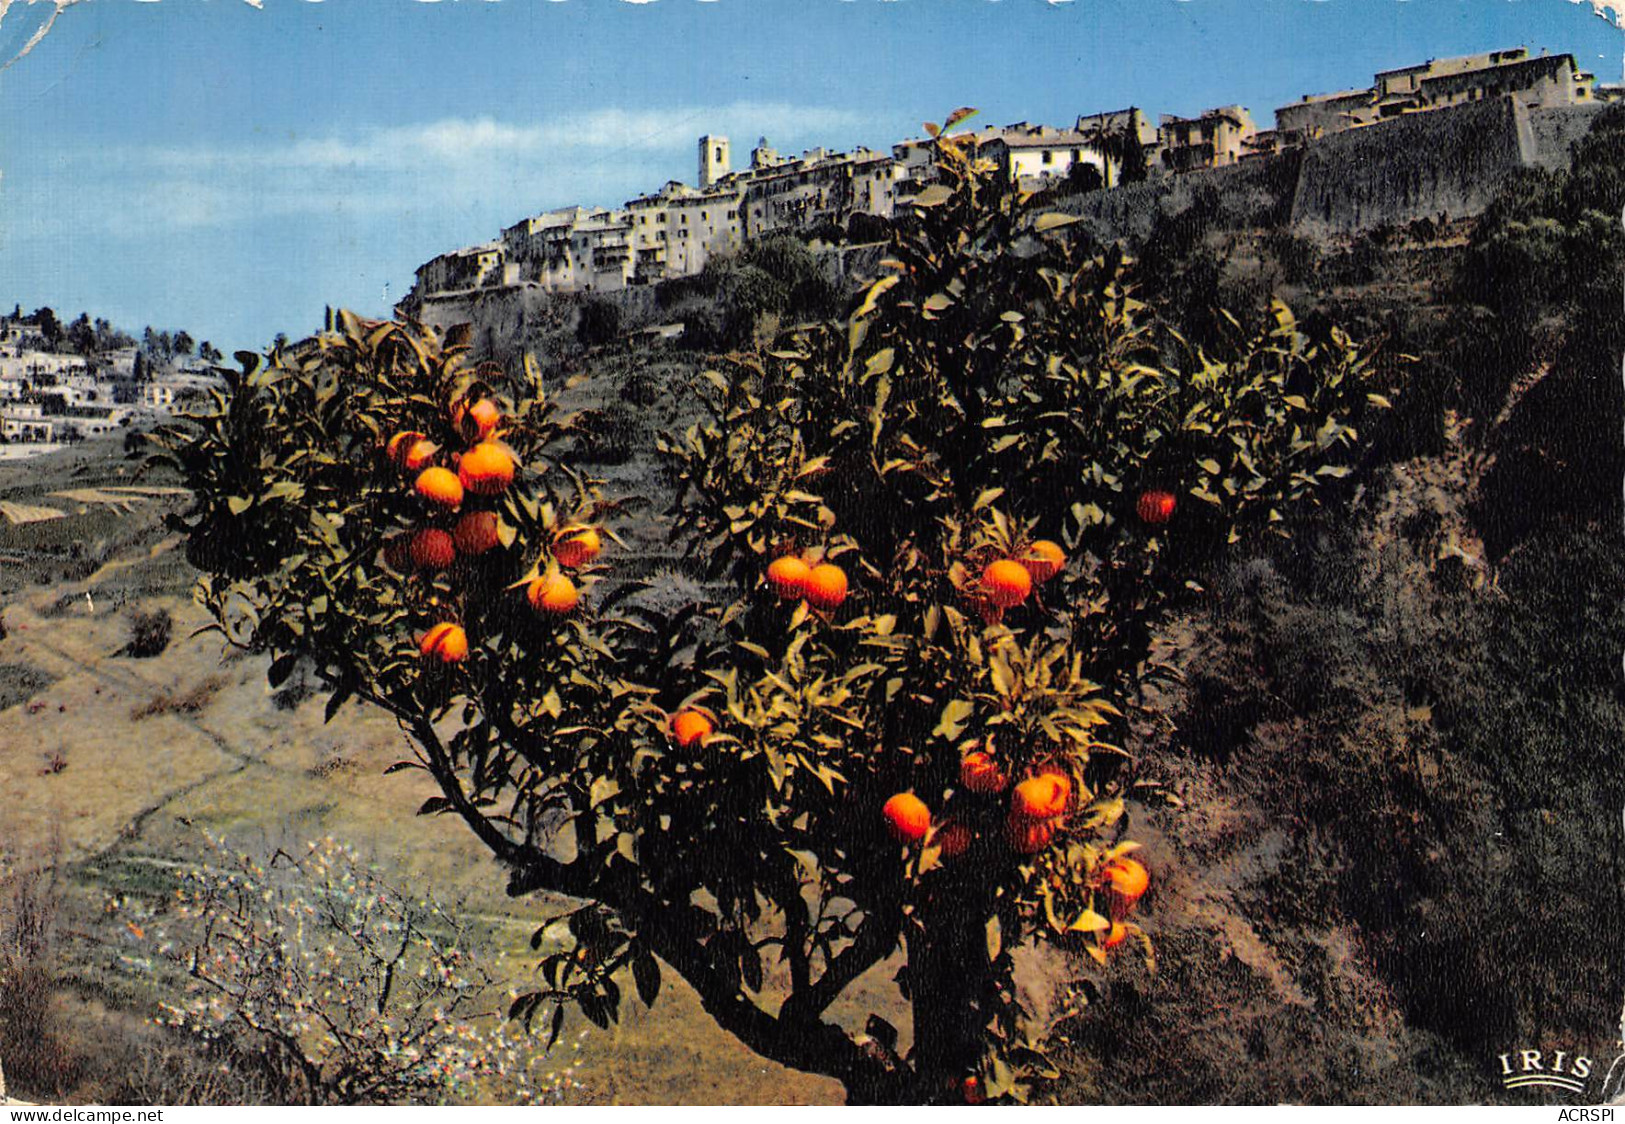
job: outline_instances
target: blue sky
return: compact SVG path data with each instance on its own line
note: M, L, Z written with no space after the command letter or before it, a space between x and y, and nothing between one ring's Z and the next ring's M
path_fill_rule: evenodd
M1516 45L1570 52L1609 82L1621 79L1621 30L1573 0L338 0L84 0L63 8L48 35L0 76L0 304L105 316L126 328L183 327L228 349L313 330L328 302L379 315L408 288L415 267L441 251L490 238L524 215L575 202L613 206L671 179L694 180L695 137L706 131L730 135L738 161L763 133L781 150L888 146L959 105L979 106L983 123L1066 123L1081 113L1137 104L1155 115L1239 101L1266 125L1274 107L1305 94L1367 84L1373 71L1424 59ZM0 25L0 60L12 57L52 11L51 2L16 2Z

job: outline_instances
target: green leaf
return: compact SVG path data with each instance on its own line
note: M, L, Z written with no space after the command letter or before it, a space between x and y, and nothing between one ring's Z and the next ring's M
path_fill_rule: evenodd
M948 186L941 184L931 184L910 200L913 205L924 208L939 206L953 197L953 192Z
M1086 910L1068 927L1069 931L1075 931L1089 933L1108 930L1111 924L1108 918L1091 908Z
M232 515L241 515L252 506L253 501L247 497L235 496L228 497L227 504L229 510Z
M1074 224L1081 221L1082 217L1055 212L1051 212L1038 216L1033 225L1034 232L1040 233Z
M973 503L972 510L976 512L993 503L1003 496L1006 491L1001 487L987 488L980 492Z
M657 999L661 984L661 973L659 965L654 957L645 952L635 957L632 962L632 970L637 993L641 1001L648 1007L652 1007Z
M964 728L964 723L974 712L975 708L971 702L961 699L953 699L944 706L940 720L932 732L932 737L951 739L958 739Z

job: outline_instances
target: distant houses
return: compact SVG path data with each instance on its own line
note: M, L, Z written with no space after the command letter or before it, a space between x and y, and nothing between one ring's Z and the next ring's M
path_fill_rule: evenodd
M66 442L112 433L172 413L178 401L214 381L214 375L194 366L159 366L149 379L137 379L137 348L124 347L97 354L94 363L82 355L51 350L27 318L0 317L0 442L33 446Z
M806 236L847 226L856 215L884 219L935 179L932 139L898 141L888 154L861 148L843 153L812 149L797 157L781 156L763 137L752 151L749 166L734 172L729 138L710 134L697 139L697 188L675 181L613 209L571 206L528 218L503 231L499 240L440 255L420 267L406 307L427 297L525 285L569 293L606 293L700 273L711 259L780 232ZM979 155L993 161L1004 181L1032 191L1067 181L1112 189L1128 179L1171 176L1275 156L1345 130L1375 126L1397 117L1493 98L1509 98L1527 108L1582 105L1625 96L1619 86L1601 86L1567 54L1531 56L1522 48L1436 60L1377 73L1370 87L1306 96L1275 111L1274 129L1260 130L1243 105L1220 106L1190 117L1163 114L1155 126L1139 107L1080 116L1069 128L1019 123L968 134Z

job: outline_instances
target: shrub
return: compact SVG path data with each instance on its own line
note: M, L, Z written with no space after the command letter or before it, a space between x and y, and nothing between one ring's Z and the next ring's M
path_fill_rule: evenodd
M55 847L47 862L23 866L17 858L0 850L0 1059L6 1066L4 1077L15 1088L42 1097L63 1096L76 1082L84 1064L70 1045L55 1006L62 888L56 863L60 847Z
M210 838L206 862L185 873L175 897L175 918L152 937L163 956L183 971L189 981L185 997L161 1004L163 1024L183 1030L264 1083L276 1103L341 1105L442 1102L494 1097L508 1103L535 1103L559 1096L572 1082L568 1071L557 1082L533 1082L526 1039L492 1023L506 1003L499 982L481 960L473 933L452 911L429 898L391 886L347 848L327 838L310 844L296 856L280 849L265 862Z
M604 298L589 298L582 303L576 329L577 340L585 346L592 347L612 342L620 333L622 316L620 306Z
M169 645L173 629L173 621L170 613L165 608L151 611L132 610L128 617L128 641L123 650L124 654L139 658L151 658L161 655Z

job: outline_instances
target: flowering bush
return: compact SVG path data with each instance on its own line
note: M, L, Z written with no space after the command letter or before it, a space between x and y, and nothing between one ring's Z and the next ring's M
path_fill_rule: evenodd
M363 864L351 849L328 838L310 844L298 857L279 849L266 863L210 837L211 860L184 874L175 898L177 926L158 937L160 953L183 968L190 982L184 998L161 1005L161 1021L265 1067L267 1083L290 1103L343 1104L496 1100L530 1104L556 1099L572 1086L573 1065L538 1081L531 1075L531 1049L523 1033L492 1017L510 1000L474 950L469 928L440 903L400 892Z

